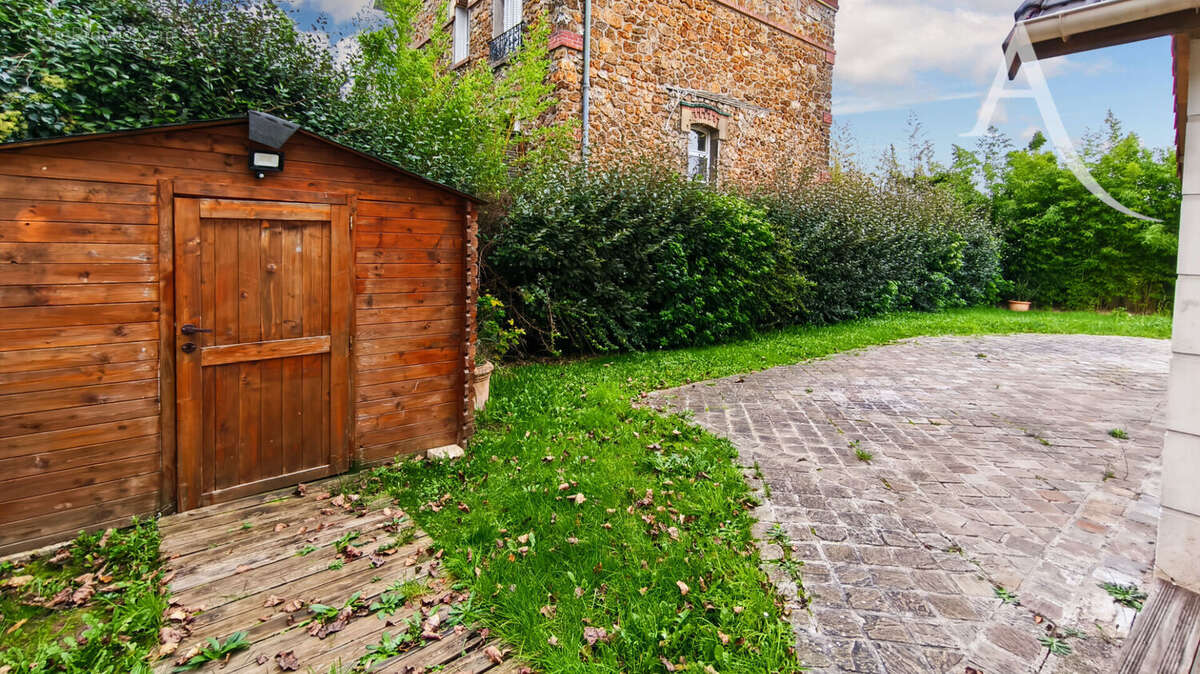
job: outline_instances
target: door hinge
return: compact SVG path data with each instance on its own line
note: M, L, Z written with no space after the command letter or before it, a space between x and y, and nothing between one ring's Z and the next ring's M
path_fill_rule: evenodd
M350 215L349 218L349 227L350 231L353 231L354 227L354 215Z

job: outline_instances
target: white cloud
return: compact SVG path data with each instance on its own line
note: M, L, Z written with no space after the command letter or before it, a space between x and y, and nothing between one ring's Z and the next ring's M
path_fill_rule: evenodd
M843 0L837 19L834 113L849 114L906 108L923 104L983 97L1003 62L1002 43L1013 25L1017 0L974 0L968 3L951 0ZM1078 72L1091 75L1113 68L1110 61L1085 66L1063 57L1042 62L1047 78Z
M840 7L835 34L838 54L835 76L852 87L875 85L904 85L913 82L917 74L931 71L984 84L994 75L1001 58L1001 44L1012 24L1012 0L986 0L974 2L969 9L953 3L923 2L919 0L845 0Z
M303 9L307 8L328 15L333 22L337 24L344 23L352 19L365 9L373 8L374 0L287 0L288 4L298 9Z

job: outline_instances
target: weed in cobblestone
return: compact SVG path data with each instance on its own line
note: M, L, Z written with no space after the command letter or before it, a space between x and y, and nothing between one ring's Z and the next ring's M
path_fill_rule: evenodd
M1129 437L1126 431L1119 428L1115 428L1108 431L1108 434L1112 437L1116 439L1128 439Z
M854 440L849 443L849 447L853 449L856 457L859 462L870 463L874 457L872 453L860 447L860 440Z
M944 549L944 551L951 554L964 555L964 550L960 545L956 544L952 544Z
M1003 604L1020 605L1020 601L1017 595L1006 588L996 584L993 588L995 596L1001 600Z
M785 548L790 545L790 540L786 532L780 523L775 523L768 532L767 538L771 542L779 545Z
M1114 602L1138 611L1142 610L1144 601L1149 596L1133 584L1119 584L1107 582L1100 584L1100 587L1106 591L1112 597Z
M1106 482L1107 481L1115 478L1115 472L1111 469L1106 469L1103 475L1102 481Z

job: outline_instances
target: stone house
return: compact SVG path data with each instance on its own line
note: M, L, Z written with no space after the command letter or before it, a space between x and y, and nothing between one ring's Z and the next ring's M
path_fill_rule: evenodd
M591 0L591 45L584 40L584 0L452 0L443 16L440 0L427 0L418 33L427 36L436 24L452 35L451 68L459 68L481 61L499 70L520 46L526 25L543 15L550 24L551 75L559 102L548 121L581 120L583 107L583 65L586 48L590 58L589 110L586 137L581 122L575 132L590 157L601 162L647 153L669 158L694 177L745 184L767 180L780 169L825 171L829 154L834 24L838 0Z

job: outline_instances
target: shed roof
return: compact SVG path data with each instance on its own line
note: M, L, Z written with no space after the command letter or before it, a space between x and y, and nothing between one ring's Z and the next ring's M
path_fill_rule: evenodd
M246 122L247 116L238 116L218 119L142 127L134 129L119 130L31 139L0 143L0 151L46 145L140 135L165 131L201 129ZM384 168L396 172L433 187L459 196L479 204L487 203L484 199L416 173L370 153L364 152L338 142L320 134L300 128L296 132L373 162Z

